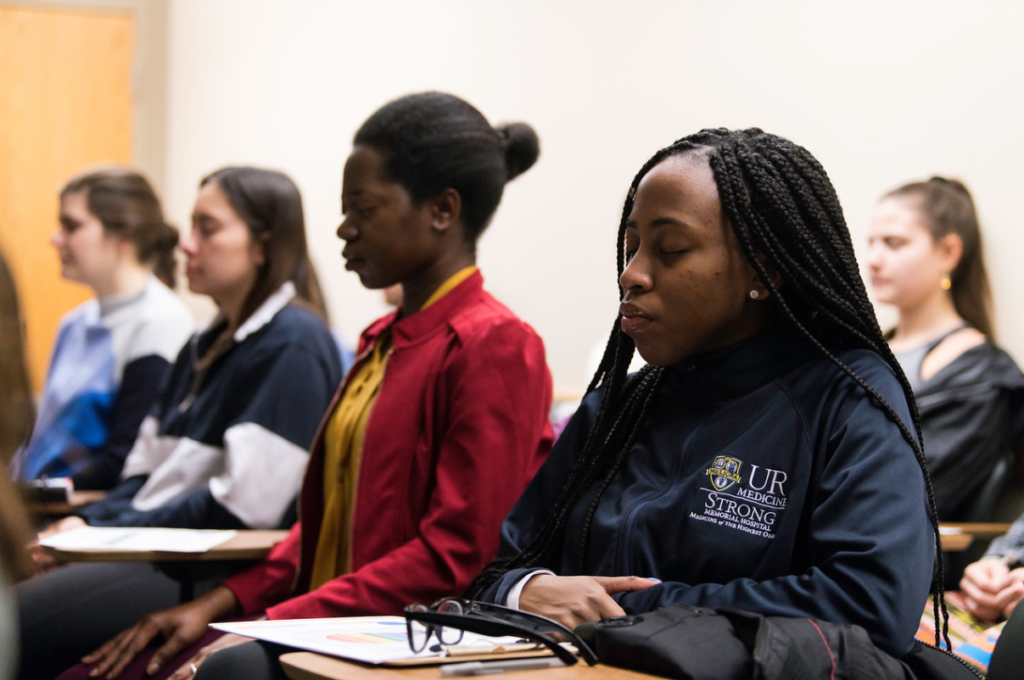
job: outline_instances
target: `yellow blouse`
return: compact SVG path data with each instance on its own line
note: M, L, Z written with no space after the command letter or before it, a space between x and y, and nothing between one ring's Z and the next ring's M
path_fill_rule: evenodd
M383 381L387 360L391 352L391 333L386 331L378 339L371 356L350 379L345 391L327 424L324 435L325 458L323 479L324 487L324 515L313 563L310 590L316 589L338 576L351 571L351 525L363 442L370 413ZM444 282L431 296L419 311L431 306L477 270L474 265L461 270Z

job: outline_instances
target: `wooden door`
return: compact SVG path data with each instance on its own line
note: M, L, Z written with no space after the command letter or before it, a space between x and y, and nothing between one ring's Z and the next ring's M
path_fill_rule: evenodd
M0 6L0 246L14 273L27 326L29 363L34 390L40 392L60 316L92 295L87 287L61 280L58 258L49 243L50 234L57 228L58 190L71 175L89 166L104 162L131 163L133 138L132 64L133 60L133 17L128 13L57 10Z

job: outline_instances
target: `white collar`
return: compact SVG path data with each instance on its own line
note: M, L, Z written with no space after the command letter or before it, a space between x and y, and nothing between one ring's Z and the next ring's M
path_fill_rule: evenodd
M236 331L233 336L234 342L239 343L271 321L275 315L289 303L296 295L296 290L293 282L289 280L283 284L261 304ZM194 336L196 340L210 329L222 322L224 318L222 314L218 313L198 330Z
M233 337L235 342L239 343L271 321L275 315L289 303L296 295L296 290L293 282L289 280L285 283L265 300L236 331Z

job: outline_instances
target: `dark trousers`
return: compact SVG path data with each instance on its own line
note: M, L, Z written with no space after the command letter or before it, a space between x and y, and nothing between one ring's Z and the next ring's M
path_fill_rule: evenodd
M145 614L178 605L180 593L178 582L165 575L149 563L81 563L64 566L17 584L14 589L18 604L21 650L19 680L51 680L67 668L78 663L81 658L138 621ZM204 581L196 586L197 594L207 591L226 574L220 574L218 578Z
M283 654L295 651L295 649L262 642L251 642L218 651L210 656L199 668L194 680L288 680L277 659Z

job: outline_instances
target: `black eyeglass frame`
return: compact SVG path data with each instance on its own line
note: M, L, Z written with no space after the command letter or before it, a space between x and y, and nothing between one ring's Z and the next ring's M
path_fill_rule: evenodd
M444 626L419 621L425 628L421 644L417 644L413 627L414 619L406 615L406 631L410 650L414 653L418 653L427 647L431 636L436 637L440 645L455 645L462 641L464 630L451 627L449 628L457 632L457 637L448 640L444 639ZM437 613L449 613L435 611L444 605L453 604L458 608L458 614L462 611L461 601L454 598L446 598L436 602L430 607L417 603L409 605L404 609L406 613L412 612L419 613L428 612L432 609Z
M531 613L483 602L447 598L436 603L426 610L414 609L423 605L410 605L404 609L407 622L416 621L428 625L427 640L432 632L441 640L434 628L453 628L487 636L510 636L522 638L542 644L567 665L575 665L578 657L549 635L555 633L563 636L576 647L580 655L591 666L599 663L596 655L584 641L570 629L553 620ZM455 601L461 605L462 613L447 613L436 611L443 603ZM415 653L414 643L410 634L410 647Z

